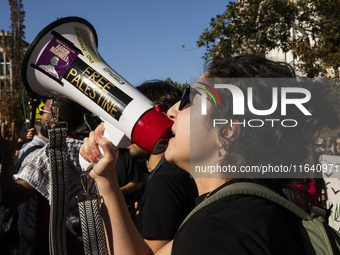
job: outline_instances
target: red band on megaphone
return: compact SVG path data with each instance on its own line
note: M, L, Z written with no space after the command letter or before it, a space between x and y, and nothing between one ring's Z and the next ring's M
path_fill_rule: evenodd
M142 148L149 152L153 154L158 154L166 150L167 146L168 146L168 142L171 136L171 129L173 122L162 112L157 111L156 109L152 109L142 116L136 125L133 131L132 136L132 141Z

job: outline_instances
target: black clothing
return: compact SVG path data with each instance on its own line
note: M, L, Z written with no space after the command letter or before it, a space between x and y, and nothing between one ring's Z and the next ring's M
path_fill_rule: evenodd
M178 231L175 236L172 250L172 254L198 255L215 254L213 255L226 254L235 254L239 255L248 254L285 254L297 254L301 255L305 253L299 227L300 219L292 213L278 205L268 200L254 196L236 195L220 199L208 205L195 213ZM203 194L203 199L207 195Z
M140 162L136 159L132 157L128 149L123 149L119 148L119 156L116 165L116 174L119 187L123 187L130 182L135 183L141 182L141 176L142 168L147 168L146 165ZM141 193L137 191L133 192L129 194L125 194L124 197L127 205L134 208L134 203L139 201L141 197Z
M198 195L197 188L193 178L190 177L190 174L177 166L166 161L164 155L150 176L150 179L146 186L143 196L140 202L139 213L139 228L142 238L162 240L172 239L181 223L190 211L194 208L195 204L194 200Z

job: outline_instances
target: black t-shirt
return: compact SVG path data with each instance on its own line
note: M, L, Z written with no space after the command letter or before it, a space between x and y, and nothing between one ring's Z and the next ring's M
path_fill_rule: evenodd
M216 255L223 254L235 254L239 255L248 254L264 255L275 254L289 255L296 254L301 255L305 253L299 227L300 219L294 214L280 206L268 200L256 196L236 195L220 199L208 205L195 213L177 232L174 239L172 251L172 255L203 255L212 254Z
M141 182L141 173L143 168L147 168L146 165L131 156L128 149L121 149L120 147L119 152L119 156L116 165L116 174L118 183L121 188L130 182L135 183ZM133 208L135 202L140 200L140 195L138 196L139 193L140 192L136 191L129 194L124 195L127 205L131 205Z
M139 227L140 232L143 238L150 239L165 240L173 238L179 226L187 215L195 206L195 199L198 195L197 188L193 178L190 177L190 174L177 166L166 161L163 155L161 160L151 174L150 179L146 186L143 196L140 202Z

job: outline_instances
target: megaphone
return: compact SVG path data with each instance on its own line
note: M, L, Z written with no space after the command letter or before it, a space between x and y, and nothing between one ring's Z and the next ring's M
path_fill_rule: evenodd
M32 96L42 98L65 97L78 103L99 117L104 121L105 129L104 135L116 146L121 148L129 146L131 141L152 154L162 153L166 148L171 134L172 121L164 113L161 107L156 106L115 71L103 60L97 50L98 41L96 31L88 21L78 17L68 17L59 19L47 26L37 35L28 48L23 61L22 70L22 77L25 87ZM86 163L82 162L82 168L87 168Z

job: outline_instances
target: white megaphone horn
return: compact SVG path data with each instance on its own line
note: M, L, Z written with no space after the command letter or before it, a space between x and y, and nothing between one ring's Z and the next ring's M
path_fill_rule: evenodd
M68 17L57 20L43 29L30 44L23 61L22 74L24 85L31 95L44 98L65 97L74 101L86 108L104 121L106 136L115 145L121 148L129 146L132 141L142 148L153 154L161 153L166 149L171 133L172 121L162 112L161 107L156 106L116 72L102 59L97 50L97 35L95 30L89 22L79 17ZM86 171L89 166L80 156L82 166Z

